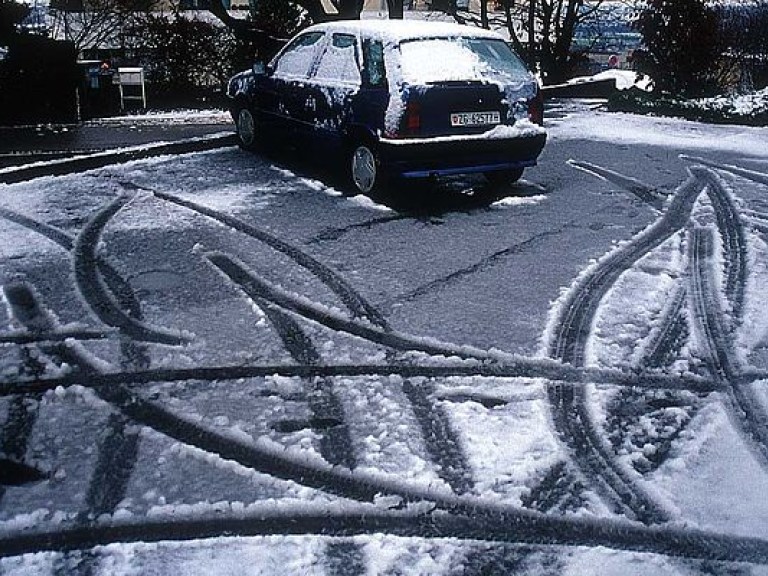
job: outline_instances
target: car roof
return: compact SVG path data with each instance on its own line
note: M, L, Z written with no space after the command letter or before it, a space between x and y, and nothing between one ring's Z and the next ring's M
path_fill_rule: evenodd
M323 23L314 25L306 29L306 31L319 31L344 32L354 34L358 36L396 42L425 38L464 36L503 39L498 33L472 26L466 26L448 22L440 22L417 20L397 20L371 19L369 20L343 20Z

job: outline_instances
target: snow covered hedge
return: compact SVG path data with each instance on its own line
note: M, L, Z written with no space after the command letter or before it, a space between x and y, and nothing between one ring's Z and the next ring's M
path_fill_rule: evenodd
M607 105L609 110L663 116L681 117L686 119L721 124L741 124L753 126L768 126L768 88L746 95L694 99L688 100L659 95L635 88L621 91L610 98Z

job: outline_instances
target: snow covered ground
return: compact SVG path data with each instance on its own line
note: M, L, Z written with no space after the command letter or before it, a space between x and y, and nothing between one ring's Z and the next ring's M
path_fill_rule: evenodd
M107 117L90 120L86 125L132 124L136 125L155 124L231 124L231 116L228 111L219 109L205 109L201 110L187 109L179 109L167 111L152 110L139 114L128 114L112 117Z
M234 148L139 161L79 174L0 186L0 325L0 571L4 574L768 574L768 313L768 151L761 130L603 113L586 104L558 103L548 113L549 142L540 162L504 199L489 206L475 201L481 178L454 178L405 190L423 200L390 206L341 195L323 170L286 159L249 155Z

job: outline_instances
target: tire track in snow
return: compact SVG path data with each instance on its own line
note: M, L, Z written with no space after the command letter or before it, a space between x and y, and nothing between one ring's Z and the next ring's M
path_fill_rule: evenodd
M293 312L322 323L336 330L340 329L378 343L385 343L402 350L417 349L423 343L410 341L410 337L402 336L391 333L376 333L366 327L347 322L339 318L332 317L310 307L271 286L265 281L250 274L240 265L224 254L211 252L205 255L213 264L248 292L256 292L259 296L267 299ZM452 487L465 488L458 484L459 480L456 476L443 472L442 476ZM623 497L633 503L637 502L637 490L633 493L626 489ZM451 449L449 444L433 443L432 445L444 454L446 449ZM435 436L430 429L423 430L426 439ZM462 461L454 457L452 460L464 468ZM641 506L648 509L649 505L644 502ZM435 457L439 454L432 450L431 454ZM430 349L429 352L434 354L437 349ZM447 455L453 455L454 449ZM452 470L441 466L446 471ZM646 496L646 503L651 501ZM466 472L461 474L466 477ZM444 349L438 351L444 353Z
M109 430L99 448L99 460L89 485L86 502L87 512L99 514L111 511L124 496L128 478L134 466L137 453L138 436L133 433L125 433L125 422L114 417L109 419ZM141 306L130 286L108 262L98 257L96 261L97 269L104 279L107 287L123 310L131 317L140 321L142 317ZM23 215L0 207L0 216L40 234L72 254L76 242L66 233L56 228ZM122 369L140 370L149 368L149 355L145 345L120 336L121 364ZM89 363L63 343L54 346L41 342L39 346L42 350L50 350L73 365L94 374L97 372ZM64 329L59 329L51 322L47 322L49 329L46 333L37 329L29 331L40 340L48 334L62 338L79 338L77 331L69 332ZM46 316L52 319L52 313L43 310L30 290L28 301L31 316ZM88 574L92 568L92 559L85 558L81 573ZM108 499L111 492L115 501ZM112 455L113 450L118 457Z
M125 431L127 423L122 416L113 415L109 418L107 431L99 444L98 459L89 483L85 503L86 509L79 515L81 523L90 517L112 512L125 495L128 481L135 465L138 452L138 433ZM100 257L93 260L95 270L101 274L107 288L128 317L141 321L142 315L140 304L131 287L114 268ZM40 234L71 253L76 253L76 242L66 233L54 227L6 209L0 209L0 216ZM149 367L149 355L145 345L120 334L121 365L123 369L145 369ZM62 343L51 347L60 357L88 372L96 372L81 355L73 354L71 349ZM98 559L88 552L74 562L78 574L85 576L92 574ZM71 559L62 558L54 569L57 574L71 573ZM78 335L55 330L56 326L51 324L49 332L70 337ZM30 306L41 310L32 292L30 292ZM42 344L41 349L51 349L50 345Z
M252 467L265 472L264 460L272 460L267 465L267 473L281 477L279 473L275 474L276 469L283 471L293 468L294 473L287 473L283 477L318 487L349 497L364 495L365 499L371 499L383 490L379 482L348 482L346 487L344 480L349 480L349 476L331 472L330 482L327 476L328 470L308 468L296 465L279 456L258 450L242 450L242 447L232 447L232 440L188 423L169 413L158 406L131 395L121 387L99 389L99 395L106 401L121 409L126 416L179 440L202 448L216 454L245 457L234 459L247 465L250 457ZM389 491L399 492L397 485L388 487Z
M380 329L379 334L391 333L391 329L382 313L369 303L360 295L338 274L301 250L266 232L226 214L164 192L149 190L159 198L202 214L249 236L284 254L313 274L337 295L354 317L364 318ZM426 448L431 454L440 455L445 458L458 454L458 439L451 433L450 443L453 447L448 444L434 445L432 441L437 441L431 430L450 431L450 426L447 417L434 400L429 398L430 409L425 410L413 408L426 442L431 445ZM457 456L446 461L437 462L439 470L459 470L465 468L466 460ZM274 300L270 297L271 291L264 292L249 281L251 292L262 293L261 300ZM389 221L398 218L381 219ZM468 475L466 469L461 475ZM399 349L408 350L408 346ZM445 442L450 440L445 436ZM129 186L136 187L133 183ZM393 339L384 338L389 341Z
M104 279L106 286L120 306L128 316L140 322L142 318L141 306L129 283L106 261L100 257L96 257L96 264L98 271ZM16 212L0 207L0 217L24 227L37 233L53 242L72 254L76 241L67 233L59 229ZM149 354L146 346L129 338L120 337L120 347L124 359L128 359L134 368L147 368L149 364ZM49 338L74 338L79 340L106 337L97 331L92 334L87 332L66 334L66 330L60 330L56 333L44 334L39 333L40 339ZM0 342L6 341L7 335Z
M10 398L5 421L0 428L0 504L5 495L6 486L19 485L44 479L47 475L42 471L25 463L28 444L39 413L39 403L40 395L32 395L31 397L15 396Z
M585 488L574 473L570 470L567 462L562 460L555 463L535 486L525 495L520 499L523 506L542 513L546 513L555 509L564 512L571 503L572 499Z
M678 356L689 335L688 321L684 312L688 297L687 289L684 285L678 284L668 304L663 311L657 329L653 330L646 344L638 363L641 368L662 368L672 363Z
M468 492L473 486L470 468L462 452L447 415L439 405L429 399L428 395L406 380L403 389L414 410L417 420L420 424L427 449L433 461L437 463L439 476L448 483L454 492L460 494ZM219 271L225 274L252 298L262 298L309 318L313 310L289 298L281 298L282 294L262 280L249 273L242 264L219 252L209 252L204 255ZM413 343L404 345L390 332L376 335L385 338L391 343L396 342L402 344L393 346L402 350L407 350L413 347ZM321 315L315 315L313 319L338 330L340 325L330 326L326 318L324 322ZM372 341L377 341L374 335L364 330L356 335L362 335ZM347 325L345 330L354 333L353 325Z
M722 382L726 390L730 404L728 412L734 425L750 447L762 466L768 468L768 416L762 408L761 403L749 384L741 376L740 367L731 343L729 332L724 323L715 276L713 257L714 251L713 230L706 228L694 228L691 234L689 251L691 264L691 293L694 312L694 325L700 335L706 362L713 375Z
M680 284L676 289L670 302L663 311L656 328L651 331L651 335L645 343L638 364L642 369L655 368L662 368L669 365L677 358L689 335L688 321L684 311L687 300L686 289ZM664 192L638 180L590 163L570 160L569 164L576 168L618 185L652 206L656 211L661 211L667 196ZM662 456L668 453L671 443L682 431L690 419L674 423L675 429L671 435L666 433L672 423L665 421L660 436L665 436L654 455ZM624 388L619 393L620 397L633 405L639 400L647 400L650 390L638 395L630 389ZM620 425L616 431L620 433L638 414L623 414L612 419ZM690 402L679 393L670 392L666 402L678 402L682 407ZM690 417L698 410L698 405L692 405ZM616 405L620 407L625 405L619 400ZM655 460L659 465L662 459Z
M365 502L372 502L378 493L399 494L395 487L384 488L369 480L361 479L350 470L342 467L336 467L322 461L308 461L303 457L289 455L282 446L255 442L248 442L190 421L155 402L146 400L122 386L98 389L97 394L105 401L111 404L132 420L180 442L196 447L227 460L234 461L247 468L281 479L291 481L338 496Z
M43 306L34 288L26 282L10 282L2 287L4 297L11 319L24 328L33 336L40 332L44 333L57 332L59 328L58 321L54 314ZM36 392L25 396L17 395L13 397L7 420L1 431L2 452L20 462L24 460L28 441L39 418L39 408L38 401L43 393ZM79 377L95 372L89 359L78 353L76 346L64 342L34 346L45 355L49 361L56 359L73 367ZM45 371L45 365L35 356L35 369ZM26 406L30 399L34 404L34 410L28 410Z
M108 430L100 443L98 460L90 481L86 496L86 510L80 513L81 522L89 516L112 512L123 498L127 488L127 482L134 467L138 451L138 434L125 432L126 423L122 417L113 416L108 419ZM118 304L130 318L142 321L141 305L130 286L109 263L98 257L94 261L95 267ZM59 229L10 210L0 208L0 216L8 220L42 235L70 253L75 252L76 241ZM149 355L145 345L134 341L124 335L120 335L121 367L125 369L145 369L149 367ZM90 360L75 352L64 343L52 345L46 342L39 342L39 349L51 351L63 360L77 367L81 372L94 374L98 371L91 366ZM37 329L31 331L39 341L49 334L60 339L82 336L75 331L59 330L51 321L47 321L50 329L46 334ZM75 562L77 573L83 576L92 574L98 559L91 554L83 554ZM44 311L31 290L27 299L33 316L52 318L52 313ZM62 558L54 569L57 574L71 573L71 559Z
M103 207L86 225L75 240L73 248L73 264L75 280L81 295L91 310L104 324L118 328L125 335L136 340L171 345L181 345L189 340L179 332L150 326L126 313L112 297L107 286L99 273L98 258L96 254L103 229L112 217L133 198L128 196L121 196Z
M206 215L213 217L222 222L232 225L237 229L243 231L247 229L239 223L235 221L233 222L231 218L224 215L219 214L212 210L203 208L203 210L199 210L200 207L182 200L181 205L197 210ZM161 193L157 193L161 198L165 196ZM434 353L434 351L428 351L428 353ZM172 201L178 200L174 198Z
M649 251L657 247L685 226L697 197L704 187L699 176L691 168L689 178L674 194L668 208L660 219L633 238L631 242L621 246L606 256L583 277L578 280L575 288L568 296L558 316L555 336L549 347L549 356L569 363L582 364L584 347L591 330L591 324L600 301L619 276Z
M13 332L0 334L0 344L15 344L19 345L40 344L59 342L69 339L81 341L96 340L104 340L115 336L118 333L107 330L98 330L83 328L67 328L65 327L56 332L52 332L33 334L26 332Z
M706 166L734 174L763 185L768 186L768 175L757 171L746 169L736 166L713 161L700 157L692 156L681 154L680 158Z
M412 407L415 418L420 428L426 449L435 464L438 475L460 494L472 488L471 471L467 461L461 450L461 445L444 410L433 398L421 391L407 380L403 386L403 390ZM209 253L204 256L217 268L251 296L272 302L285 309L322 323L332 329L344 331L363 337L371 341L403 351L410 351L421 343L416 339L409 339L392 332L386 324L381 328L369 328L357 323L323 314L313 315L312 307L294 306L295 300L282 298L280 293L264 281L247 272L241 264L220 253Z
M427 451L433 459L439 476L445 480L451 487L461 493L469 490L471 485L471 472L465 457L461 451L460 444L447 415L440 405L429 395L407 380L403 383L403 390L413 409L414 415L420 427ZM246 270L243 264L222 253L210 251L203 256L217 269L253 299L265 302L267 306L278 306L335 329L352 333L379 344L394 344L393 348L410 352L413 343L403 341L404 337L390 331L372 328L336 317L331 321L323 314L311 316L312 308L299 307L295 308L289 304L296 300L280 298L280 292L263 280Z
M542 515L534 512L465 504L456 506L464 512L456 514L385 511L369 507L348 506L349 510L307 508L304 512L272 510L252 515L223 513L214 517L163 519L149 518L138 521L120 521L96 522L83 526L67 526L54 529L32 529L14 534L0 534L0 558L47 551L63 552L88 549L116 542L132 543L137 542L188 541L213 538L282 535L341 537L376 534L439 539L457 539L468 542L521 543L544 547L603 547L615 550L641 552L695 560L768 564L768 541L750 537L725 535L696 529L672 527L650 527L624 521L573 517L567 518Z
M65 232L57 228L0 206L0 217L33 231L47 238L67 251L71 251L74 246L74 240Z
M87 525L100 516L114 513L118 505L125 497L130 479L136 464L139 448L139 433L135 430L128 430L129 422L121 413L109 415L106 424L106 428L98 444L98 455L95 467L90 479L84 501L85 509L78 513L76 521L82 525ZM98 569L100 557L91 550L72 551L57 559L54 568L54 576L89 576L100 573Z
M15 395L9 398L6 418L0 429L0 504L6 492L5 486L16 485L45 478L45 473L25 464L28 444L39 414L41 393L34 393L29 395ZM2 286L4 300L8 307L8 313L11 319L24 326L23 322L18 322L14 314L25 311L22 305L26 295L20 291L20 285L9 284ZM24 346L19 349L20 360L22 365L19 369L19 375L24 371L39 377L45 370L46 366L37 353L33 353L34 347Z
M227 459L234 460L245 466L276 477L291 480L335 494L353 499L370 500L383 491L399 493L397 486L382 487L379 483L361 482L353 479L350 473L344 473L343 469L305 466L300 462L295 462L281 454L250 445L244 445L229 437L193 424L155 404L144 400L118 385L95 389L102 399L116 407L126 416L139 423L177 440L197 447Z
M684 227L690 216L694 203L704 186L699 174L689 169L689 178L676 190L661 218L627 243L607 255L580 279L568 295L555 321L554 335L548 346L549 357L579 366L584 364L584 350L591 332L592 323L600 303L610 288L621 275L643 256ZM647 523L657 523L669 520L669 514L638 485L634 476L619 463L592 418L584 390L561 384L549 384L547 388L557 435L567 447L577 466L598 492L616 510Z
M740 324L743 311L743 305L747 279L747 241L738 211L720 178L711 170L702 171L702 177L708 184L707 190L714 207L717 225L724 247L725 283L724 295L731 305L731 312L732 320L729 324L729 331L733 331Z
M268 300L279 307L325 326L335 331L344 332L392 349L406 352L416 351L438 356L455 356L468 359L492 360L493 356L487 352L473 348L448 344L380 328L372 325L349 320L336 312L316 305L307 299L291 294L266 280L251 273L242 265L226 254L219 252L209 252L203 255L214 266L249 293L257 294L261 298Z
M601 179L615 184L623 188L636 196L641 200L659 212L663 209L663 205L666 199L666 194L656 188L646 184L639 180L631 178L612 170L588 162L571 159L567 163L577 169L593 175Z
M740 364L731 345L733 333L742 320L744 299L748 270L747 241L739 213L723 181L713 171L707 171L704 175L708 184L708 194L715 209L717 228L722 240L724 255L725 278L723 295L730 305L730 314L725 314L718 298L714 274L714 264L712 260L714 248L711 230L696 228L691 234L690 258L693 268L691 275L696 326L704 337L705 353L710 370L715 377L720 379L728 394L729 401L726 405L732 420L763 466L768 468L768 414L752 388L742 377Z
M302 379L311 416L310 422L305 422L303 427L314 429L320 436L319 443L319 454L330 464L354 469L357 463L348 427L344 419L343 409L333 389L333 381L330 377L320 379ZM248 294L249 298L262 310L269 320L289 354L295 362L307 365L318 365L322 359L310 339L295 320L268 301L253 294ZM350 541L331 541L326 544L325 549L326 557L325 562L329 575L341 576L361 573L364 569L364 553L359 545Z
M125 496L129 479L134 468L138 452L138 432L126 430L127 421L121 414L113 414L108 418L107 430L98 445L98 458L85 495L85 509L78 514L76 521L81 524L87 523L101 515L112 513ZM43 305L33 288L24 282L3 287L14 319L32 332L39 330L54 332L59 328L55 315ZM44 353L52 354L77 369L78 377L87 377L101 372L101 367L77 345L63 343L39 347ZM54 574L61 575L76 573L81 576L93 574L99 558L89 551L75 553L76 559L64 557L58 559L54 567Z
M467 494L473 489L474 485L471 468L464 453L449 416L444 407L433 398L434 388L431 384L416 384L409 380L405 380L402 387L403 392L410 403L424 439L427 451L433 463L437 464L437 475L449 485L455 494Z
M302 267L317 277L336 294L355 317L365 318L375 325L382 327L386 327L386 321L382 315L353 289L343 277L314 258L290 244L269 233L222 212L204 206L161 191L141 188L153 193L157 197L165 201L191 210L228 226L252 238L289 257ZM123 186L138 187L131 183L122 183Z
M621 387L634 387L652 390L682 390L705 393L722 389L722 384L703 377L690 375L670 376L656 372L630 373L612 369L579 368L563 365L553 361L542 363L540 359L516 358L506 363L461 363L431 360L423 364L367 364L307 365L274 364L264 365L233 365L187 368L162 368L147 370L119 372L107 372L93 376L85 383L75 374L36 380L0 382L0 396L39 393L76 384L95 389L120 385L138 386L143 384L184 381L213 381L276 376L310 378L319 377L398 376L405 378L447 378L453 376L474 376L490 378L521 378L540 379L577 386L588 384L608 384ZM746 383L768 380L768 372L752 371L742 375ZM470 399L480 403L497 405L507 401L499 399Z
M635 449L642 452L642 458L633 461L633 466L640 474L646 474L662 464L672 448L673 443L683 432L702 406L701 400L706 394L700 390L694 398L679 391L669 391L659 398L657 391L625 389L620 390L609 411L609 420L613 429L612 443L619 446L633 428L645 432L649 423L655 424L654 433L643 435L635 439L628 438ZM656 325L643 346L637 364L641 370L667 368L680 358L683 348L689 340L691 331L687 314L688 292L686 284L678 282ZM685 417L666 418L662 408L675 407L684 411ZM644 448L648 443L655 448L651 454L647 454ZM646 423L640 426L640 418L647 418Z

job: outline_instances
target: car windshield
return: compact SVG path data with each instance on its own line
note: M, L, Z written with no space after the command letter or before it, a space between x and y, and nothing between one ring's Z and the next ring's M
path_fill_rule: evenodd
M288 76L307 76L314 56L318 41L323 38L323 33L319 32L311 32L298 37L279 55L274 65L275 73L279 75Z
M412 84L425 84L449 81L480 80L505 82L517 81L528 76L527 69L523 63L503 40L490 38L455 37L451 38L433 38L405 41L400 44L403 80Z

